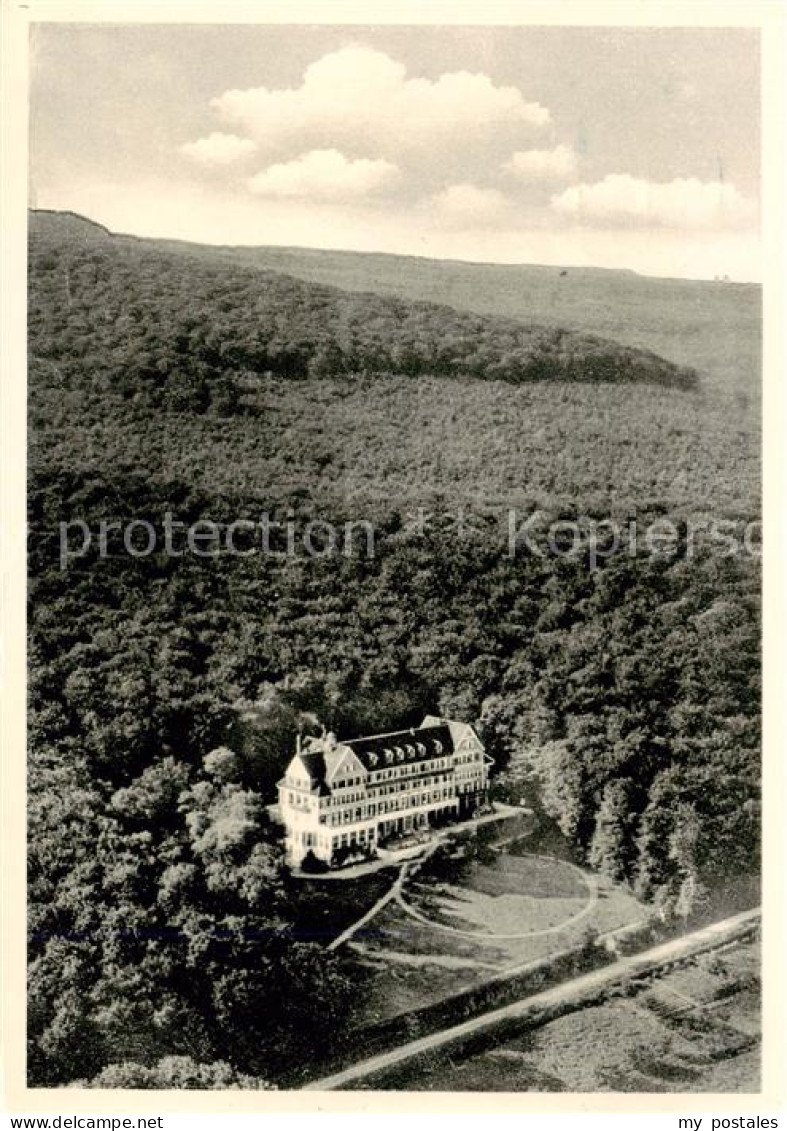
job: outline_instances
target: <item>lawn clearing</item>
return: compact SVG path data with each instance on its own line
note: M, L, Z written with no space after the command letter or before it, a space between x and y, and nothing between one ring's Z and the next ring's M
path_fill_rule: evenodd
M483 844L480 856L469 853L459 859L446 850L405 880L400 898L391 902L355 935L346 950L357 966L364 987L349 1024L360 1027L434 1003L519 967L581 945L588 933L601 934L644 920L644 910L628 891L580 869L566 860L523 852L521 841L512 841L497 849Z
M458 934L487 936L493 939L516 940L557 933L580 921L591 913L597 898L595 881L571 864L554 858L533 855L519 857L500 852L491 862L463 861L455 866L456 881L448 883L426 879L409 885L402 899L405 908L411 916L440 930Z

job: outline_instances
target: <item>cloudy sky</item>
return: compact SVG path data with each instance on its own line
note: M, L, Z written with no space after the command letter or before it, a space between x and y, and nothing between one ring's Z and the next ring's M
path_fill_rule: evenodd
M31 199L35 206L79 211L117 231L211 242L345 248L475 260L625 267L655 275L759 279L759 54L757 32L744 29L461 28L457 27L115 26L48 24L32 31Z

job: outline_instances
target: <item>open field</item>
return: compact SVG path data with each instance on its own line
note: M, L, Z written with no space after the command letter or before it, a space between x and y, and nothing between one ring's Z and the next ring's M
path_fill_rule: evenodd
M415 1069L397 1074L395 1087L413 1090L521 1091L538 1092L631 1091L654 1092L753 1092L759 1090L759 953L755 943L740 943L730 949L702 957L663 976L638 984L630 994L612 997L604 1003L577 1010L471 1056L434 1054Z
M671 361L696 367L708 388L720 388L757 396L760 379L761 289L755 285L647 277L631 271L518 264L475 263L381 254L294 248L258 247L224 248L160 241L168 249L212 259L222 258L353 291L372 291L413 300L447 303L455 308L598 333L629 345L650 349Z
M481 859L443 859L438 863L427 862L418 874L406 877L401 894L357 933L347 947L363 970L364 992L351 1020L353 1028L375 1023L430 1004L480 984L504 972L581 944L584 938L642 921L643 910L629 892L584 872L567 861L540 854L526 820L521 820L522 839L505 844L496 852L487 847Z

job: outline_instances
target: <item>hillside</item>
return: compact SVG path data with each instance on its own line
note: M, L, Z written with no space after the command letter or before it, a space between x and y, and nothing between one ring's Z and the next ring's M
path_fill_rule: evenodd
M30 321L31 458L35 464L90 468L146 469L146 476L276 502L304 493L322 508L329 499L354 508L431 505L437 500L482 510L569 503L619 511L647 504L737 515L756 513L759 499L758 419L735 398L692 387L693 375L648 353L639 353L587 335L525 327L511 320L461 314L445 306L352 294L196 251L163 250L157 241L125 240L77 216L34 213L31 218ZM446 264L449 281L457 265Z
M567 329L598 334L634 347L649 349L677 364L695 368L708 388L722 389L758 398L761 363L761 290L756 285L645 277L632 271L528 265L479 264L384 255L299 249L237 249L230 253L246 261L306 279L352 290L368 289L413 300L441 301L460 309L561 326ZM210 248L202 254L216 254Z
M761 360L761 290L756 285L650 278L628 271L582 268L468 263L383 254L272 247L227 248L170 241L145 241L116 235L114 240L135 245L151 244L189 258L249 265L356 292L372 291L409 300L443 303L462 310L601 335L629 346L650 350L677 364L697 369L706 388L725 390L757 403L759 396ZM65 227L85 241L106 238L106 229L78 217L35 211L31 215L33 230L52 227L62 233Z
M398 374L413 378L425 375L504 380L515 384L563 381L590 383L649 383L681 389L694 388L697 376L690 368L675 366L652 353L558 327L459 312L448 306L340 290L236 262L196 257L185 274L182 257L150 241L114 240L105 230L71 216L41 220L33 214L30 233L30 333L33 352L70 372L75 337L94 383L102 378L115 387L146 391L165 402L207 402L241 392L243 385L266 374L290 379L361 374Z

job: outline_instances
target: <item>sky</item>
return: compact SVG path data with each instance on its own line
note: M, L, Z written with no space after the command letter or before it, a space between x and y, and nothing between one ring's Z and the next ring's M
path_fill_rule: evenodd
M339 248L468 260L628 268L655 276L760 279L759 212L759 46L757 30L676 28L240 26L38 24L31 31L30 192L32 206L77 211L116 231L213 243Z

